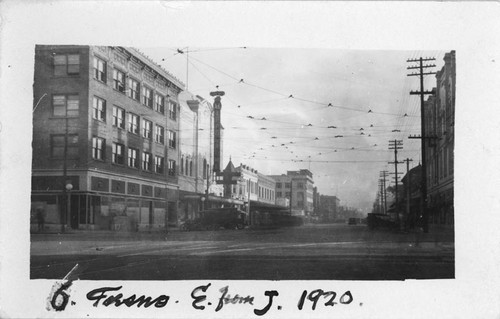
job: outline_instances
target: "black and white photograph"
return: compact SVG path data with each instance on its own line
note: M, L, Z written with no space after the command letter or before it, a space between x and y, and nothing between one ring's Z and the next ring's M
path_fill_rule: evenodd
M305 280L385 280L454 278L454 177L455 51L344 51L319 49L231 48L136 48L105 46L36 45L35 51L31 247L30 278L60 279L78 263L80 279L143 280L226 279Z
M474 14L469 3L299 1L253 2L103 1L3 2L3 27L0 31L1 135L1 282L0 316L8 318L305 318L497 318L499 290L498 203L496 196L500 144L494 132L498 127L499 39L494 35L500 24L493 16L499 11L496 5L480 1Z

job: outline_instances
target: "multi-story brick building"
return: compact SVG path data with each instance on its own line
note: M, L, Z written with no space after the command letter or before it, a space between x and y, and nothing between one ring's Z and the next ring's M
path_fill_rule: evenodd
M298 171L287 171L287 175L270 175L276 182L276 198L288 198L290 201L292 215L309 216L313 213L314 192L313 190L314 186L313 175L308 169L302 169Z
M233 167L233 171L240 174L240 177L237 183L227 188L227 196L234 199L242 200L247 203L250 198L251 206L265 204L274 205L276 204L275 195L275 179L258 172L258 170L243 164L240 164L237 168L233 166L231 159L226 169Z
M239 177L235 184L233 184L229 187L226 187L226 196L230 198L246 202L247 204L250 199L250 207L256 206L260 208L264 207L271 208L275 208L276 202L276 181L271 177L258 172L259 171L247 165L241 164L237 167L234 166L231 160L230 160L224 172L229 172L238 173Z
M274 179L265 175L261 173L257 172L258 176L258 188L259 192L258 201L262 203L274 205L276 204L275 191L276 187L276 183Z
M291 185L292 179L291 177L284 174L280 175L273 175L269 176L272 177L276 182L276 201L278 205L281 205L285 203L287 204L286 206L290 208L291 211L290 203L291 195Z
M234 168L234 171L241 174L240 180L236 184L231 186L229 190L228 196L235 199L241 200L248 203L248 201L253 202L259 201L259 176L258 171L252 168L247 165L241 164L239 166ZM230 159L229 165L233 165Z
M426 102L425 107L426 136L430 137L426 141L426 156L428 200L428 208L430 213L429 222L439 224L447 224L449 225L454 223L454 206L453 202L454 192L454 132L456 68L455 63L455 50L445 54L444 59L445 64L442 68L436 75L436 81L435 96L431 96Z
M340 200L336 196L324 195L319 195L318 206L318 210L320 221L325 222L332 222L339 219L339 208Z
M278 205L277 206L275 193L276 185L274 178L265 175L252 168L247 165L241 164L237 167L234 166L231 160L230 160L224 171L219 178L221 181L225 179L225 196L232 201L232 205L248 212L249 222L253 225L267 225L272 224L271 215L278 212L282 212L288 208Z
M45 211L47 225L94 229L163 229L169 221L176 221L178 196L178 161L179 157L178 138L179 113L178 94L185 88L182 83L140 52L131 48L99 46L50 46L42 45L35 48L34 102L33 121L32 203L33 210L40 207Z

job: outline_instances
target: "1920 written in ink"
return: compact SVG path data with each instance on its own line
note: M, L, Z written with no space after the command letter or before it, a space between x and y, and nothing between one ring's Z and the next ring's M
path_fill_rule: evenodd
M218 289L216 299L210 300L208 298L210 290L215 289L210 282L205 285L201 285L194 288L190 295L190 301L193 309L201 311L205 311L214 307L214 312L219 312L225 307L236 305L248 306L252 308L254 314L258 316L262 316L272 309L283 310L282 304L289 304L291 300L280 300L280 293L276 290L266 290L257 298L251 295L239 294L232 291L228 285ZM108 307L110 306L119 307L123 306L128 307L146 308L150 307L161 308L166 307L172 299L170 295L162 294L155 296L139 295L133 294L126 296L120 292L123 286L115 287L103 287L92 290L86 294L86 298L90 301L95 308L101 306ZM355 300L350 290L338 295L335 291L327 291L320 289L310 291L304 290L297 300L297 305L295 309L302 310L307 303L311 303L311 309L315 311L318 306L327 307L332 307L336 305L349 305Z

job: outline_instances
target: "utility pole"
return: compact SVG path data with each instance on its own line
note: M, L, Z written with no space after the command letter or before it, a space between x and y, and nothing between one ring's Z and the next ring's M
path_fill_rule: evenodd
M381 179L379 179L379 190L377 195L377 199L378 213L382 213L383 205L383 183Z
M398 174L397 165L402 163L404 162L398 162L397 157L397 150L403 148L402 145L402 140L395 140L397 139L389 141L389 149L393 149L395 158L394 162L389 162L389 164L394 164L395 166L395 173L394 171L395 179L395 205L397 222L400 227L402 226L399 216L398 203Z
M431 57L424 58L420 57L419 59L408 59L407 62L417 62L420 64L416 66L407 67L407 69L418 69L419 73L408 74L407 76L420 76L420 91L411 91L409 95L420 95L421 109L421 155L422 159L421 176L421 213L423 220L423 229L425 233L428 233L428 222L427 199L427 186L426 163L426 149L425 140L427 139L425 131L425 121L424 98L425 94L433 94L433 91L424 91L424 75L436 74L436 72L424 72L425 67L426 68L436 67L434 64L423 65L424 61L433 61L436 59Z
M383 205L383 183L381 179L379 179L379 189L380 187L379 194L379 213L382 213Z
M384 204L383 208L384 210L384 214L387 214L387 198L386 183L386 179L388 172L388 171L383 170L385 171L381 171L381 176L383 180L383 194L382 192L383 200L383 204Z
M411 175L410 173L409 162L413 160L408 158L405 161L407 165L407 180L406 195L407 199L406 206L406 216L405 221L410 215L410 209L411 183ZM406 225L405 228L407 228Z

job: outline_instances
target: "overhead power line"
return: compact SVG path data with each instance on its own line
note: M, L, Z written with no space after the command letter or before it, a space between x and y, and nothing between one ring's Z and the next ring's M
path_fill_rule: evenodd
M258 85L248 81L245 79L236 77L225 72L209 64L204 62L197 58L191 57L190 58L212 69L232 79L233 79L239 83L254 87L259 89L285 97L310 103L321 105L327 107L337 108L352 111L364 113L370 113L386 115L399 115L394 113L376 111L369 107L361 108L349 107L335 104L331 102L322 102L311 99L300 97L298 97L292 93L285 93L281 92Z

